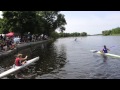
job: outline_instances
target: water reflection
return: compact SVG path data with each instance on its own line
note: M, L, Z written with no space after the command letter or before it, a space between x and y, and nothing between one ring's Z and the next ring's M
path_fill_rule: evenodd
M103 43L108 46L113 46L113 42L115 44L117 44L120 39L120 37L98 36L89 36L91 37L81 38L77 38L77 41L74 41L75 38L63 38L59 39L54 42L42 43L43 44L33 45L31 48L31 52L33 53L30 53L30 50L23 50L23 53L28 55L30 59L35 57L40 56L40 60L36 62L32 65L26 69L25 69L19 73L18 77L14 75L16 75L16 73L10 75L4 78L13 79L22 79L20 78L29 79L42 79L46 78L51 79L71 79L69 78L76 79L83 79L90 78L95 79L95 78L99 79L104 78L119 78L120 76L120 69L119 64L120 66L120 60L117 58L110 57L104 56L99 55L101 54L91 53L90 50L99 50L102 48L97 46L99 45L101 46L104 44ZM2 72L5 70L9 69L13 65L14 57L10 57L9 59L4 61L1 60L0 66L0 72ZM111 51L110 53L118 54L119 56L119 47L116 51L116 49L112 50ZM21 75L22 77L19 76Z
M36 64L36 71L38 75L46 74L49 73L54 70L57 69L64 67L64 66L66 62L66 55L65 48L66 47L62 46L59 51L57 48L56 49L53 43L47 43L49 44L44 44L44 49L40 48L39 53L40 59L39 63Z
M105 55L101 55L103 58L103 62L106 63L108 59L109 58Z
M66 50L64 45L62 45L59 49L55 47L53 43L51 42L47 43L41 44L39 46L34 48L35 49L33 53L32 51L32 55L33 57L40 56L40 60L35 63L33 63L35 64L28 67L28 68L23 70L18 73L12 74L14 75L9 75L8 78L21 79L32 79L30 78L34 79L44 74L53 73L57 73L59 70L60 69L66 64L66 52L65 52ZM33 51L33 48L32 49Z
M11 79L32 79L32 78L34 79L35 78L34 76L36 75L34 71L34 67L33 66L32 67L30 66L20 70L6 77ZM33 78L34 77L34 78Z
M103 61L103 63L106 63L108 59L109 58L105 55L100 55L94 54L92 55L96 58L102 57Z

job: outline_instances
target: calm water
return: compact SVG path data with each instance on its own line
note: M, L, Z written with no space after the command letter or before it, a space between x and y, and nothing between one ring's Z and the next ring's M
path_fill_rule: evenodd
M99 54L91 53L90 50L100 50L104 47L102 46L105 45L109 48L110 48L110 52L109 53L120 55L120 36L90 36L86 37L78 37L76 42L74 37L68 38L61 38L56 40L56 41L43 44L36 48L31 48L35 50L34 51L32 54L32 57L40 56L40 60L35 63L27 68L19 72L19 74L18 74L15 73L3 78L6 79L120 79L120 60L119 58L107 57L105 58ZM7 60L0 62L0 73L1 73L11 68L14 61L14 57L10 57L9 60Z

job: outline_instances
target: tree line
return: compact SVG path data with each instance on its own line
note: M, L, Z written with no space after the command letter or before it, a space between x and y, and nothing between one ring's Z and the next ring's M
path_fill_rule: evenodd
M87 36L87 33L85 32L80 33L76 32L72 33L64 33L65 29L66 30L65 26L67 23L65 19L65 15L60 13L60 11L2 11L3 18L0 18L0 33L4 33L5 34L9 32L13 32L18 33L21 35L27 34L29 32L32 34L42 34L47 35L47 36L56 38L59 37L63 37L80 36ZM61 32L59 33L55 32L58 30Z
M74 33L60 33L60 37L72 37L70 36L74 37L83 36L87 36L87 33L85 32L80 33L76 32L72 32Z
M106 36L108 35L119 34L120 34L120 27L118 27L110 30L106 30L102 31L102 34Z
M65 29L65 27L64 27L67 23L65 19L65 16L64 15L59 12L61 11L2 11L3 13L3 18L0 18L0 33L4 33L5 34L12 31L13 32L21 34L19 35L24 35L25 33L30 32L32 34L43 34L48 36L50 37L58 28L62 33Z
M61 32L60 33L56 32L53 32L52 35L52 37L56 38L63 37L76 37L83 36L87 36L87 33L85 32L78 33L78 32L69 33L65 33Z

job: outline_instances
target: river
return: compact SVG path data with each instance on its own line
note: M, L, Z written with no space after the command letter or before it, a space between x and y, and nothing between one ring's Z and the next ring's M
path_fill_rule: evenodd
M75 37L64 38L60 38L53 42L50 42L42 44L39 47L35 48L31 48L35 50L34 51L31 56L33 57L40 56L40 60L38 61L34 64L23 70L19 72L19 74L14 73L3 78L4 79L119 79L120 77L120 58L116 58L112 57L109 56L105 58L102 56L98 54L90 52L90 50L102 50L103 46L104 45L105 45L110 49L109 53L120 55L120 36L88 36L86 37L77 37L77 39L75 42ZM13 63L14 61L14 57L10 57L9 60L7 60L0 62L0 73L1 73L11 68L12 68Z

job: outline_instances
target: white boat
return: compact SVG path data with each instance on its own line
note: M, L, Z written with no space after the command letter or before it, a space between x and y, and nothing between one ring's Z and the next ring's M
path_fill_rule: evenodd
M100 51L94 50L90 50L91 52L100 54L104 55L109 56L120 58L120 55L118 55L107 53L103 53Z
M34 58L30 60L26 61L26 63L24 65L20 66L15 66L15 65L10 69L0 74L0 78L2 78L6 76L19 70L25 67L30 65L40 59L38 58L40 57L35 57L37 58Z

